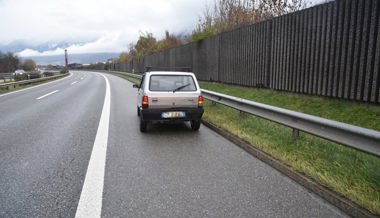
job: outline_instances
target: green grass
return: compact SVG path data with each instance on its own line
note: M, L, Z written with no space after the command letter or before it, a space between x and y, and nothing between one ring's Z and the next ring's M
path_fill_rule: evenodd
M380 158L307 134L301 133L300 138L296 141L291 140L291 129L281 125L250 115L240 116L238 111L219 104L213 105L209 102L205 103L205 113L203 119L214 124L251 143L297 171L306 175L323 185L343 195L373 212L380 214ZM276 91L234 86L215 83L201 82L202 88L267 104L339 121L377 130L380 130L380 107L376 106L319 97L314 97L280 92Z
M219 104L213 105L206 99L205 106L204 120L222 128L236 136L249 142L295 170L311 178L321 184L348 198L374 213L380 214L380 158L304 133L301 133L299 139L293 141L291 137L292 129L248 114L241 117L239 111ZM339 100L285 93L269 90L240 87L214 83L200 82L202 88L259 102L344 122L380 131L380 107ZM139 80L123 75L117 75L135 83Z
M142 80L129 76L125 75L115 71L100 71L103 73L107 73L112 74L127 80L133 83L140 84L140 81Z
M268 153L275 158L289 166L295 170L304 174L321 184L343 195L362 206L375 213L380 213L380 158L366 154L326 140L321 139L305 133L300 133L300 138L294 141L291 138L292 130L284 126L247 114L241 117L239 111L219 104L213 106L209 101L205 101L205 112L203 119L216 125L226 130L236 136L245 140Z
M200 82L201 88L239 97L266 104L296 111L321 117L355 125L380 131L380 106L377 106L354 102L321 97L316 97L290 93L275 91L264 89L251 88L228 85L218 83Z

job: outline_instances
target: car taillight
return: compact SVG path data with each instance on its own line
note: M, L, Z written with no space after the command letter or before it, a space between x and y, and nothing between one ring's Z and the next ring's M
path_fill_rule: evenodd
M201 107L203 106L204 100L203 96L200 95L198 98L198 106Z
M148 108L149 104L149 101L148 96L143 96L142 99L142 108Z

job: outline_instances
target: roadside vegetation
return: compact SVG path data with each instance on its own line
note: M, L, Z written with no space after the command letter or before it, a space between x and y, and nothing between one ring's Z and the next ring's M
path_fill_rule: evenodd
M253 24L279 16L301 10L308 6L308 1L304 0L278 1L262 0L217 0L213 6L207 6L203 12L196 27L193 31L190 37L190 41L199 41L218 34L222 32L229 31L244 26Z
M344 196L376 214L380 214L380 158L302 132L297 140L291 140L292 129L276 123L248 114L241 115L239 111L219 104L214 105L206 100L204 105L205 109L203 120L211 123L248 142L252 145L262 150L293 169L311 178L320 184ZM363 104L319 97L314 97L296 94L285 93L269 90L242 87L206 82L199 82L202 88L267 104L318 116L368 128L380 130L380 106ZM139 80L119 73L115 74L134 83L138 84Z
M18 68L20 65L20 61L18 57L12 53L8 52L9 53L2 53L0 50L0 74L5 73L9 73L13 72L18 69Z
M26 59L23 61L20 60L19 57L10 52L6 53L4 53L0 52L0 79L5 79L3 75L7 74L8 79L12 78L13 76L13 80L18 81L22 80L40 78L41 76L40 72L35 71L37 65L36 64L34 60L30 59ZM16 70L21 70L22 68L23 73L15 73ZM12 75L11 77L8 75Z

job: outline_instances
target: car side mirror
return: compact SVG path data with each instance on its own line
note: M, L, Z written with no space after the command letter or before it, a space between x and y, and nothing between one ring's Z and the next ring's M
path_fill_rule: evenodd
M133 88L139 88L141 87L137 84L133 84Z

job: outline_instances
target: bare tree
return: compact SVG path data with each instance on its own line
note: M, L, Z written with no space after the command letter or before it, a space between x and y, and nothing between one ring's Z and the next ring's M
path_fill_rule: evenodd
M36 63L31 59L25 59L23 63L23 70L27 71L31 71L35 70L36 67Z
M0 53L0 73L9 73L13 72L18 68L19 62L19 58L13 54L9 52L5 54L1 52Z
M231 30L243 26L255 23L278 16L304 9L307 5L307 0L219 0L215 2L213 9L207 6L206 8L195 30L193 31L192 40L197 41L210 36L217 34L221 32Z

